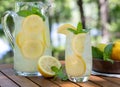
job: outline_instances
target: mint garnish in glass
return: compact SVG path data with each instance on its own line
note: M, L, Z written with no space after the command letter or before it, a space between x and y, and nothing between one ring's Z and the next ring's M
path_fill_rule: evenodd
M77 29L76 30L71 28L68 28L68 30L75 34L84 33L86 33L90 30L86 29L83 29L82 25L83 24L79 22L77 25Z

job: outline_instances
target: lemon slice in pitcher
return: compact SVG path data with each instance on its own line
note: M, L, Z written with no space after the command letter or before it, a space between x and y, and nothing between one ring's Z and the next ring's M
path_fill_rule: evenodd
M72 40L72 48L75 53L76 54L80 56L82 55L80 54L82 54L84 50L84 45L85 47L84 43L85 45L86 35L85 33L80 33L82 34L75 35Z
M40 41L44 40L42 34L32 33L19 32L16 37L16 42L19 47L21 47L25 41L30 40L42 40Z
M39 40L26 40L23 44L21 48L21 50L23 54L25 57L26 58L32 59L40 57L43 53L44 51L44 47L41 41Z
M39 58L38 63L38 69L41 74L45 77L53 77L55 74L56 73L52 71L51 68L53 66L55 66L59 69L61 66L61 62L60 64L59 60L54 57L50 56L43 56Z
M45 27L44 21L43 20L40 16L36 15L32 14L34 15L31 15L27 17L23 20L22 29L24 32L31 33L37 32L40 33Z
M65 24L61 26L58 28L58 33L61 33L67 35L72 31L67 30L69 29L67 28L77 29L75 27L70 24Z

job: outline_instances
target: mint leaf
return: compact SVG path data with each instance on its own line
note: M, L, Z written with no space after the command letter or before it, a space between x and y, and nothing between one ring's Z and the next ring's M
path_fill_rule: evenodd
M82 32L83 26L82 28L82 23L79 22L77 26L77 30L80 34Z
M40 8L34 7L33 7L29 10L21 10L18 12L17 13L19 16L26 17L33 14L40 15L38 16L42 17L43 21L45 21L45 18L43 14L42 16L42 14L39 9Z
M64 68L62 67L61 66L59 70L56 66L52 66L51 69L51 70L55 72L55 76L54 79L58 78L57 77L61 79L61 80L65 80L64 81L68 79L67 75L64 73Z
M103 59L103 52L101 51L96 47L92 46L92 57L98 59Z
M54 71L56 73L60 70L55 66L53 66L51 67L52 71Z
M68 29L68 30L75 34L77 34L77 31L75 29L69 28Z
M109 62L113 63L113 59L112 61L111 56L113 44L112 42L111 44L109 44L104 48L103 59L106 61L111 61Z
M19 15L25 17L32 14L30 11L26 10L22 10L16 13Z
M79 22L77 25L77 29L76 30L71 28L68 28L68 30L75 34L84 33L86 33L90 30L86 29L83 29L82 25L83 24Z

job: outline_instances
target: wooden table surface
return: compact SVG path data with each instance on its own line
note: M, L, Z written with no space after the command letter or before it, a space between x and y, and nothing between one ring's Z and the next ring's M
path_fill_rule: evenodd
M11 64L1 64L0 67L0 87L120 87L120 78L114 78L99 76L95 76L91 75L90 79L88 79L90 80L84 83L76 83L69 81L62 81L58 79L54 81L53 79L45 79L45 78L41 76L37 77L27 77L17 76L14 74L13 65Z

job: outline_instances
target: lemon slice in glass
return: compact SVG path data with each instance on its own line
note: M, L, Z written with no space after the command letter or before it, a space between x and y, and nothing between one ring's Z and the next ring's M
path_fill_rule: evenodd
M45 24L43 20L40 16L36 15L32 14L34 15L31 15L27 17L23 20L22 29L24 32L31 33L38 32L39 33L45 28Z
M72 48L75 54L79 55L80 57L82 53L83 53L84 49L85 44L84 46L86 39L86 34L85 33L81 33L81 34L74 35L73 39L72 40Z
M61 26L58 28L58 33L61 33L67 35L70 33L72 32L67 29L70 28L77 30L76 29L76 28L70 24L65 24Z
M56 66L58 68L62 67L61 66L61 64L58 59L55 58L51 56L43 56L39 58L38 63L38 69L41 74L45 77L53 77L55 74L56 73L52 71L51 68L52 66Z
M82 57L80 56L78 56L74 54L73 55L67 56L65 60L66 67L66 71L68 75L73 76L82 76L86 71L86 64Z
M27 58L32 59L40 57L43 53L44 52L44 48L43 43L39 40L26 40L22 45L20 49L21 49L22 52L26 59Z

